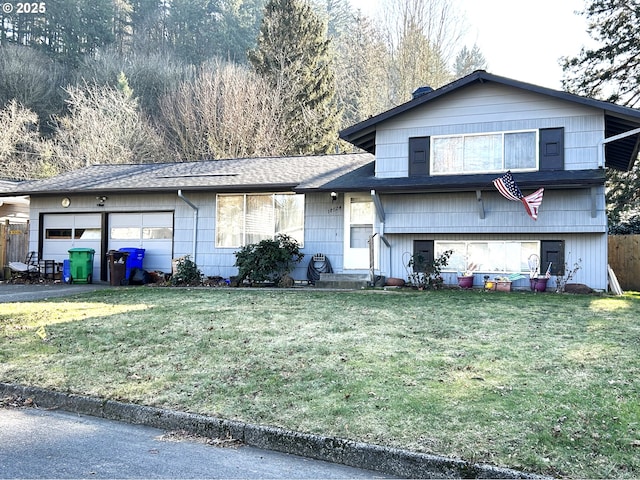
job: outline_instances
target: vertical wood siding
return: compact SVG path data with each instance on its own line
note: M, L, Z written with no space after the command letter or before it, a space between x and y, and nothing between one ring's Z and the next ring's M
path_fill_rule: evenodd
M627 290L640 291L640 235L614 235L609 238L609 245L608 249L609 259L609 263L614 271L622 289Z

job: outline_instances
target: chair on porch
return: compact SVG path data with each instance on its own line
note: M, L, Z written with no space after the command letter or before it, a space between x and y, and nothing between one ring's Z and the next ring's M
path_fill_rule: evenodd
M36 252L29 252L26 257L24 262L9 262L8 265L11 271L11 280L18 278L27 279L31 280L40 276L40 268L37 261Z

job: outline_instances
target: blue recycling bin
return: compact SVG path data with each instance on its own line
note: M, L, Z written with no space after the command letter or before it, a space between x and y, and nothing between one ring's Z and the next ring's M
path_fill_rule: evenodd
M137 248L120 248L119 251L122 252L126 252L129 254L126 260L125 275L125 279L129 281L131 270L135 268L139 269L143 269L143 264L145 253L145 249Z
M63 262L63 283L67 284L71 283L71 267L70 260L68 259L64 259Z

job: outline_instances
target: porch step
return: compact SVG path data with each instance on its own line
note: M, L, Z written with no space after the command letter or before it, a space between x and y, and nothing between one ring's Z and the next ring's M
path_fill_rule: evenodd
M321 288L350 289L360 289L369 286L369 274L345 274L325 273L321 273L319 279L316 283L316 287Z

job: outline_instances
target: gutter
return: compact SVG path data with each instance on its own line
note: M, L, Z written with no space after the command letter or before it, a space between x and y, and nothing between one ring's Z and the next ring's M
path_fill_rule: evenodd
M193 229L192 252L192 257L193 261L197 264L196 257L196 253L197 237L198 215L198 207L196 206L189 200L184 196L181 189L177 191L177 196L193 209Z

